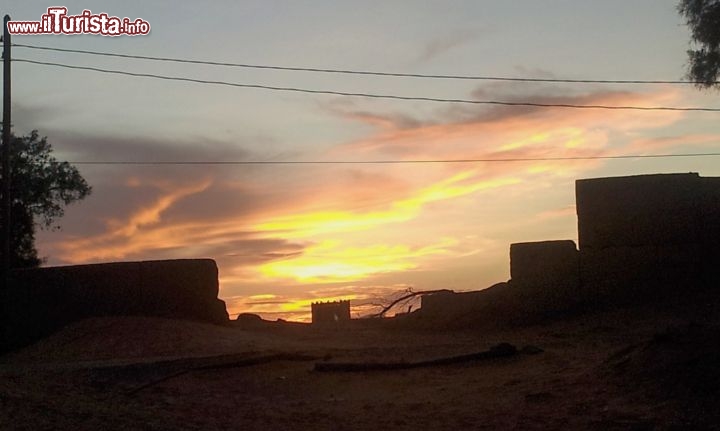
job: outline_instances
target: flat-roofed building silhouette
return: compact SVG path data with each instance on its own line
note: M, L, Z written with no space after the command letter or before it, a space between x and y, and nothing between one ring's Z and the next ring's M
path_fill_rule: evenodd
M332 324L350 320L350 300L340 300L342 301L324 302L311 303L312 319L312 324Z
M511 244L511 268L512 284L520 288L530 287L565 291L568 295L618 297L640 299L652 291L657 292L707 285L720 279L720 178L704 178L695 173L658 174L576 180L576 205L578 229L578 251L570 240Z

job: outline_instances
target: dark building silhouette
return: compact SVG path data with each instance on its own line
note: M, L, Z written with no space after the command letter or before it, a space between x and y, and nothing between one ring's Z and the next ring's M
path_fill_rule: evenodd
M563 313L590 308L664 301L670 304L680 303L686 299L712 297L720 280L720 178L704 178L695 173L680 174L660 174L577 180L576 185L579 249L572 240L515 243L510 246L511 280L480 291L457 293L448 291L422 297L422 313L429 319L445 316L475 316L476 320L495 323L534 322Z
M342 301L311 303L312 319L312 324L332 324L344 321L350 321L350 301L346 300L340 300Z
M558 289L561 285L567 288L576 288L579 278L579 255L574 241L568 240L557 240L540 242L518 243L512 244L510 248L511 272L511 278L515 285L527 286L531 288L553 286Z
M552 241L511 244L511 283L519 288L541 288L583 297L600 297L644 295L653 290L657 292L678 287L686 289L688 285L699 286L718 279L720 262L720 178L704 178L695 173L681 174L662 174L577 180L576 185L576 207L578 219L579 251L572 241Z
M229 321L224 301L219 299L218 269L215 261L208 259L182 259L172 260L133 262L123 262L12 270L9 275L8 289L4 293L4 301L0 306L4 319L3 325L0 329L0 350L24 345L49 334L68 324L85 318L107 316L147 316L185 319L223 324Z
M576 191L582 283L602 294L614 294L621 288L628 292L627 286L632 286L640 295L652 290L660 291L678 287L682 291L695 287L702 287L718 279L720 262L720 178L704 178L694 173L607 178L577 181Z
M577 180L576 185L576 204L578 219L579 246L583 250L597 250L613 247L664 246L683 244L707 244L716 242L720 227L718 220L720 213L720 178L704 178L695 173L682 174L664 174Z

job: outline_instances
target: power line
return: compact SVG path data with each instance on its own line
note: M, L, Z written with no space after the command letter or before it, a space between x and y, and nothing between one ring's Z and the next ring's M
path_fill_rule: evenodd
M19 44L13 44L13 46L31 49L83 54L154 61L209 65L216 66L288 71L375 76L413 78L460 80L476 80L522 82L567 83L616 84L659 84L686 85L705 84L705 82L676 80L613 80L579 79L535 78L524 78L491 76L436 74L427 74L358 70L285 66L265 65L241 63L199 60L164 57L136 55L97 51L51 47L35 45Z
M634 106L586 105L558 103L516 102L508 101L438 98L415 96L407 96L367 93L307 89L294 87L283 87L254 84L249 84L162 75L99 68L95 67L71 65L67 64L14 58L12 61L48 66L120 75L204 84L268 90L275 91L294 92L310 94L316 94L396 100L485 105L520 106L550 108L595 109L616 110L663 111L677 111L720 112L720 108L688 107L678 107L656 106L652 107Z
M316 160L306 161L293 161L289 160L279 161L70 161L69 163L76 165L127 165L150 166L175 165L338 165L401 164L430 164L453 163L479 163L483 162L494 163L500 162L507 163L512 162L557 161L601 160L624 159L669 158L692 157L715 157L720 156L720 152L705 153L658 154L640 155L579 156L555 157L520 158L438 159L414 160L378 160L362 161L341 160L327 161Z

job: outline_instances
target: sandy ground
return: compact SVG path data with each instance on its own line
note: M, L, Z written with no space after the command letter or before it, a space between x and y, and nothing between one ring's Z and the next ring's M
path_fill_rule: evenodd
M254 328L223 327L190 322L147 318L110 318L81 321L38 343L0 358L0 430L195 430L230 429L254 430L481 429L555 429L640 430L718 429L719 333L712 317L699 324L651 310L596 314L532 327L457 331L390 330L379 327L318 328L286 324L270 324ZM500 342L540 347L543 352L450 365L388 371L344 372L314 372L315 362L409 362L483 351Z

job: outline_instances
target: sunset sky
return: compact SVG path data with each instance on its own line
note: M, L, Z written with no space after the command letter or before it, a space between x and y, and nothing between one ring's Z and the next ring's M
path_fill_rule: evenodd
M698 172L704 176L720 176L720 157L646 159L400 164L206 165L141 166L78 165L94 192L87 200L69 207L58 232L39 232L38 246L48 265L137 260L208 257L218 261L222 296L230 313L253 312L268 318L306 319L311 301L346 298L358 307L407 289L478 290L509 278L509 246L512 242L576 238L574 179L662 172ZM71 161L333 161L488 159L700 153L720 151L720 113L519 107L391 100L271 91L113 75L17 62L13 64L13 122L16 135L36 129L52 143L58 158ZM14 43L139 55L253 64L411 73L571 79L676 80L684 78L690 34L676 10L676 0L350 1L335 0L289 1L246 0L195 3L174 1L64 2L70 13L92 12L147 20L153 28L148 36L13 36ZM593 105L720 107L718 91L700 91L689 85L569 84L361 76L223 67L102 57L15 47L14 58L217 81L335 91L440 98ZM15 1L6 12L17 20L38 20L53 3Z

